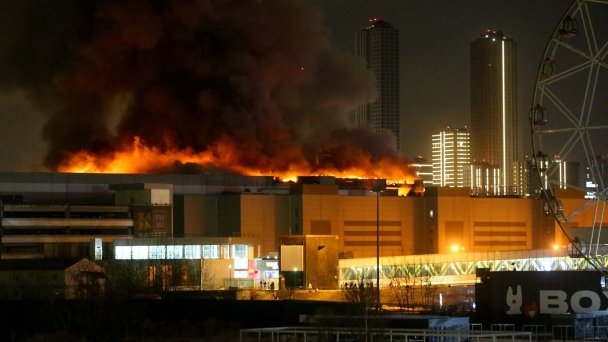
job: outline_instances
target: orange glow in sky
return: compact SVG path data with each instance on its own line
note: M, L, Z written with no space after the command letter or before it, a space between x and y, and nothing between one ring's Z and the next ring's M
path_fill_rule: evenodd
M203 152L197 152L190 148L167 148L162 150L156 147L147 145L142 139L135 137L130 145L125 146L111 153L97 154L82 150L68 157L57 169L61 172L86 173L151 173L170 170L174 168L176 164L196 164L203 168L212 167L248 176L272 176L277 177L284 181L295 181L297 176L312 175L319 175L334 176L340 178L381 178L389 180L393 183L408 184L413 183L415 177L408 172L407 165L394 159L382 158L374 162L361 158L359 165L342 169L331 167L316 168L301 160L289 164L288 168L272 168L272 161L265 160L263 164L271 166L265 169L243 165L242 161L247 152L238 149L227 139L217 141Z

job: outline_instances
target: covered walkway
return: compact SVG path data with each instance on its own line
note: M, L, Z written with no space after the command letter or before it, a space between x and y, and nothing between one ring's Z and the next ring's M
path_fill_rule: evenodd
M452 285L470 285L476 283L476 273L478 269L486 269L490 271L541 271L564 270L593 270L590 264L583 258L573 258L568 255L565 247L558 249L541 249L531 250L464 253L434 254L384 257L380 257L380 286L388 286L395 283L406 284L410 283L415 284ZM340 285L355 282L376 282L376 258L359 258L357 259L343 259L339 260ZM594 258L603 268L608 268L608 255L594 256Z

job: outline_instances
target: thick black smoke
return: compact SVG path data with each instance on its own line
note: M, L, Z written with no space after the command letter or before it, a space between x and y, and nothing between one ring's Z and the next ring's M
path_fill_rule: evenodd
M89 1L65 0L61 1L20 1L9 5L5 26L14 32L13 36L0 38L1 86L5 89L25 89L33 101L45 109L49 116L42 135L49 145L45 164L53 170L71 154L83 149L96 153L110 153L131 142L136 135L147 144L163 149L173 147L203 151L220 139L228 139L244 151L241 164L259 167L268 162L268 169L286 168L303 157L311 165L318 165L331 150L333 165L357 163L341 156L350 150L377 158L398 155L389 142L391 138L348 129L346 117L358 99L369 92L370 77L359 72L355 57L330 53L319 13L298 1L276 0Z

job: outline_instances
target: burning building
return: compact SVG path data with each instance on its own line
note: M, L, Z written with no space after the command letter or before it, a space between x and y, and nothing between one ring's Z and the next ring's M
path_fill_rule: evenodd
M65 258L88 257L92 259L146 259L181 258L219 260L218 272L225 271L229 262L233 266L230 279L259 279L258 268L250 260L268 258L262 264L277 263L273 258L281 249L281 241L308 241L306 249L315 252L315 241L332 241L331 255L303 259L335 260L339 258L374 259L378 248L382 258L415 255L533 250L566 243L556 223L544 213L542 200L531 198L470 197L467 188L430 188L417 196L402 196L383 181L339 179L332 177L303 177L297 182L281 182L269 176L243 176L212 174L79 174L57 173L0 173L0 193L2 201L1 258ZM562 197L564 207L580 205L585 198L571 194ZM279 264L260 272L277 282ZM577 224L583 228L591 224L584 220Z

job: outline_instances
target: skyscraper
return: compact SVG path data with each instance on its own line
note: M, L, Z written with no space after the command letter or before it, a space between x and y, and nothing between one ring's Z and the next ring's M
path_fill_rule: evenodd
M494 184L486 184L486 188L490 189L489 195L511 194L516 192L512 165L517 159L517 129L516 106L516 44L512 39L505 37L501 31L486 30L481 36L471 43L471 155L473 166L472 174L478 174L489 180ZM477 172L476 165L482 165L483 172ZM491 175L487 174L489 169L493 170Z
M373 99L365 99L364 103L358 107L355 117L355 122L358 126L366 127L375 132L390 130L395 136L397 149L400 149L400 126L399 79L399 31L389 23L379 18L371 18L368 25L357 34L356 45L356 54L362 58L365 66L374 76L374 89L377 97Z
M463 128L449 128L432 136L433 174L433 185L445 187L470 187L470 162L469 139L469 132L466 126Z

